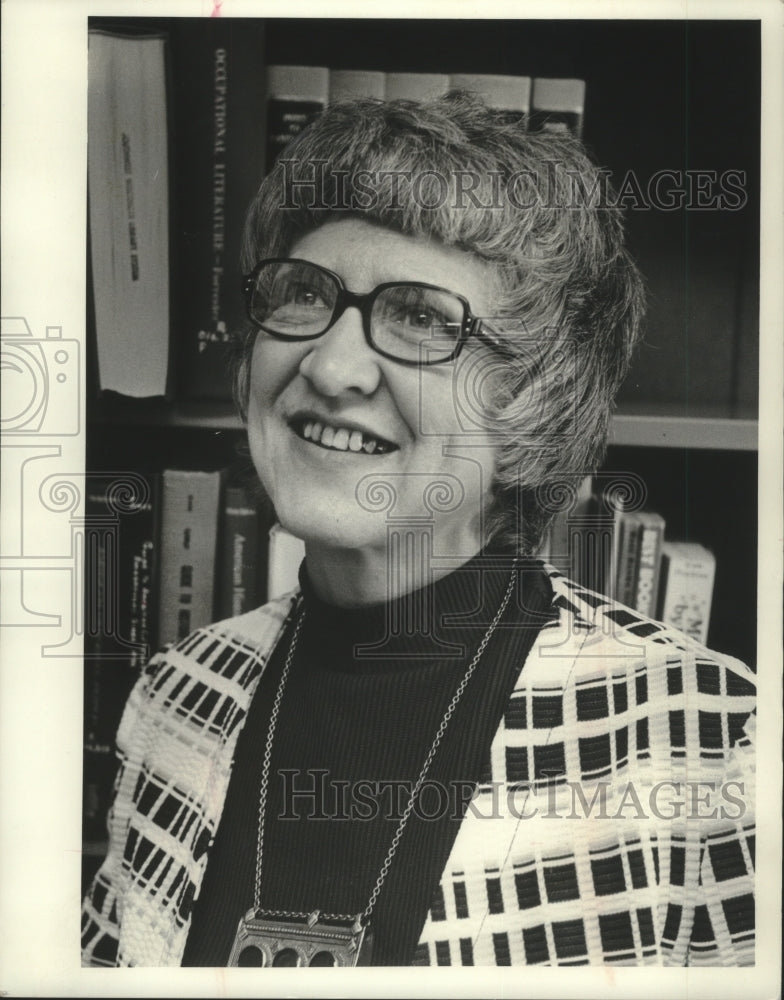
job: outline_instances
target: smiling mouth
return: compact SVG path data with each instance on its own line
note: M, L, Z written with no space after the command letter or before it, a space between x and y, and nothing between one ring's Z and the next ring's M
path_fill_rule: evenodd
M397 446L391 442L356 429L326 424L320 421L300 418L292 421L291 426L298 437L324 449L361 454L386 454L397 450Z

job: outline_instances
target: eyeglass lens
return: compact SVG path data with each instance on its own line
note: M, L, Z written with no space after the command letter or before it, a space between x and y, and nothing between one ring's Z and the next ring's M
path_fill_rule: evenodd
M370 338L375 347L385 353L403 360L431 362L451 355L462 331L465 314L463 301L449 291L402 283L383 288L374 298L370 318ZM326 331L332 321L340 293L340 286L332 276L307 262L286 261L266 264L259 270L252 296L252 311L255 321L273 335L291 339L315 337Z

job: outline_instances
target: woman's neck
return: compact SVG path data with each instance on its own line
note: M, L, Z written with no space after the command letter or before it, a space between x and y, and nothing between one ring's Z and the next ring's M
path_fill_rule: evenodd
M383 603L430 585L474 557L482 547L479 537L464 538L458 546L453 540L446 551L440 546L436 546L431 533L402 528L396 532L391 532L385 545L379 548L344 549L315 541L305 542L308 576L314 591L321 600L338 607L353 608Z

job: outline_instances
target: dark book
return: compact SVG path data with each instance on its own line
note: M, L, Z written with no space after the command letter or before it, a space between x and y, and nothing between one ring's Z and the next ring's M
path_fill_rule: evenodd
M329 100L330 76L328 68L320 66L271 65L267 69L267 134L266 163L268 172L291 140L317 115L325 108Z
M143 666L154 651L156 632L157 553L160 510L160 479L156 473L94 473L88 478L85 513L84 716L84 835L86 840L100 840L106 836L105 822L116 768L115 737L127 697Z
M248 484L233 484L226 487L221 508L220 545L217 592L216 615L219 620L245 613L261 603L259 568L261 517L255 488Z
M178 331L178 395L184 398L205 398L227 400L231 399L230 344L245 322L240 259L245 214L263 176L265 135L264 24L260 19L182 19L172 21L172 120L175 156L177 252L173 259L176 327Z
M583 586L598 593L605 593L611 586L613 551L617 511L606 495L600 491L594 490L588 495L588 490L593 484L590 476L585 478L577 502L569 517L569 545L572 578Z
M585 81L577 79L534 78L531 97L530 127L532 131L571 131L578 137L582 135L584 115L585 95Z
M636 512L622 512L617 525L617 566L616 585L612 596L621 603L629 607L634 607L636 595L637 569L637 562L639 550L639 537L641 529L641 524Z
M124 35L92 30L88 37L88 197L90 264L98 381L99 390L109 390L133 397L167 396L171 389L170 337L169 232L170 222L166 42L164 35Z
M161 646L178 641L197 628L211 623L215 618L215 592L218 533L223 471L165 469L162 476L159 613L159 642Z

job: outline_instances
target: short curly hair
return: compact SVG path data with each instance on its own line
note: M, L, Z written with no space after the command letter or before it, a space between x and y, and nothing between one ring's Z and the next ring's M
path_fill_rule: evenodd
M422 236L467 251L489 265L499 292L490 326L502 339L503 375L487 408L499 441L492 507L486 522L486 535L513 538L521 554L537 551L553 512L547 500L556 485L591 474L603 458L615 396L629 368L644 309L643 281L625 246L621 212L614 204L606 173L593 163L579 139L564 131L531 131L466 91L454 91L432 102L357 100L331 105L291 143L261 185L247 213L242 261L246 272L262 257L285 256L300 237L330 220L352 215L412 236ZM249 362L256 331L248 327L238 339L234 392L244 415L249 391Z

